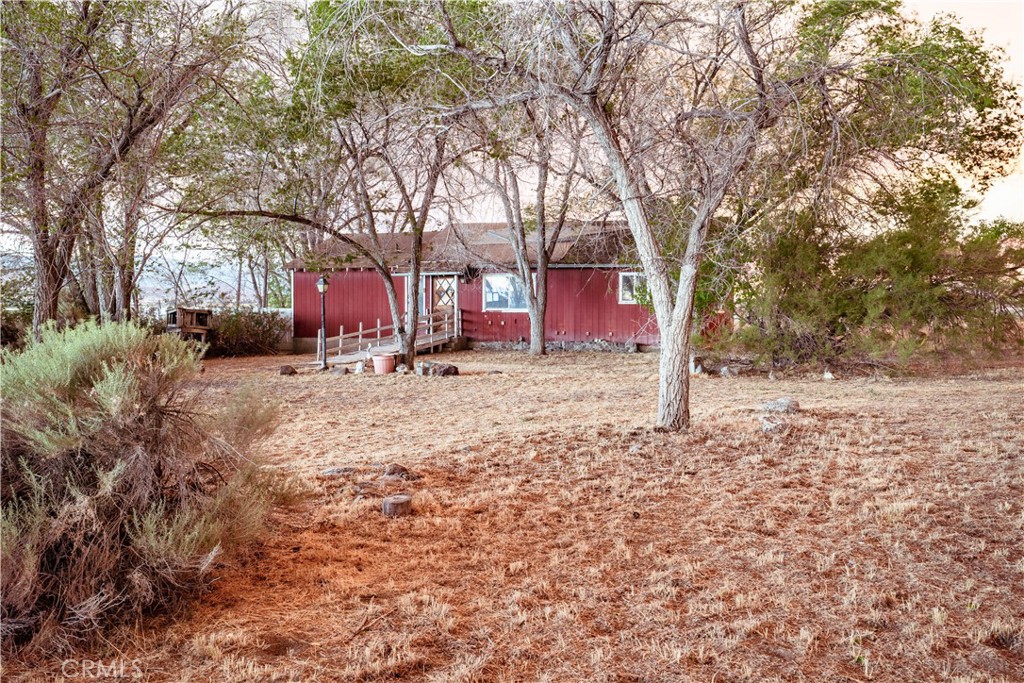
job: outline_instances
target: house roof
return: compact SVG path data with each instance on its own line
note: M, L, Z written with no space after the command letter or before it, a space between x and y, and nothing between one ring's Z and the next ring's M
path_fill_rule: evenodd
M515 252L506 223L461 223L424 233L423 270L464 272L469 269L501 269L515 266ZM631 262L632 238L626 226L620 223L573 223L564 225L550 260L553 265L617 264ZM374 268L373 262L356 247L338 240L331 240L323 244L318 251L303 259L296 259L285 264L286 268L296 270L315 269ZM353 234L351 239L376 255L381 255L393 272L404 272L410 268L413 237L407 233L377 235ZM528 252L532 263L536 263L536 245L528 234Z

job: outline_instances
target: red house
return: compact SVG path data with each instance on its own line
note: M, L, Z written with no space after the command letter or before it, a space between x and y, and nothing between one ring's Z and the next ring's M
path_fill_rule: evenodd
M549 344L566 347L600 340L624 347L657 345L659 338L653 314L636 302L636 291L643 278L635 266L622 265L622 255L628 251L629 232L619 227L566 227L562 232L549 267L546 337ZM459 334L471 345L498 342L512 343L529 341L530 329L523 288L513 271L514 255L505 224L464 224L425 234L419 313L449 313L458 323ZM332 263L326 298L326 325L328 338L338 335L343 326L346 333L392 323L383 280L366 258L354 255L352 248L334 242L317 261ZM315 285L321 274L299 261L289 264L293 271L293 328L296 351L315 351L321 323L320 293ZM408 276L408 234L385 237L396 288L403 308Z

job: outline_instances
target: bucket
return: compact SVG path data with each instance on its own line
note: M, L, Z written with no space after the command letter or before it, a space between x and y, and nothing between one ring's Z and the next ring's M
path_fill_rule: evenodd
M395 357L392 355L374 355L372 358L374 369L374 373L379 375L393 373L395 369Z

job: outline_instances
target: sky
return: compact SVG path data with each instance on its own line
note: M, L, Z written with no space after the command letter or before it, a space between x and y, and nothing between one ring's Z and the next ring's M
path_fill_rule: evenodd
M912 12L916 12L923 21L942 13L957 15L961 28L980 30L988 44L1006 49L1005 73L1024 91L1024 0L904 0L904 5ZM1016 169L1012 175L996 181L983 197L978 210L978 217L985 220L1003 217L1018 221L1024 221L1024 146L1022 146Z

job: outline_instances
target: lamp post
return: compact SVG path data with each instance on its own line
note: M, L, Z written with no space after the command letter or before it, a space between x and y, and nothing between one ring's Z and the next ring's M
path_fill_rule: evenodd
M325 296L329 282L322 273L316 285L321 297L321 314L320 347L322 355L321 360L321 370L327 370L326 329L326 319Z

